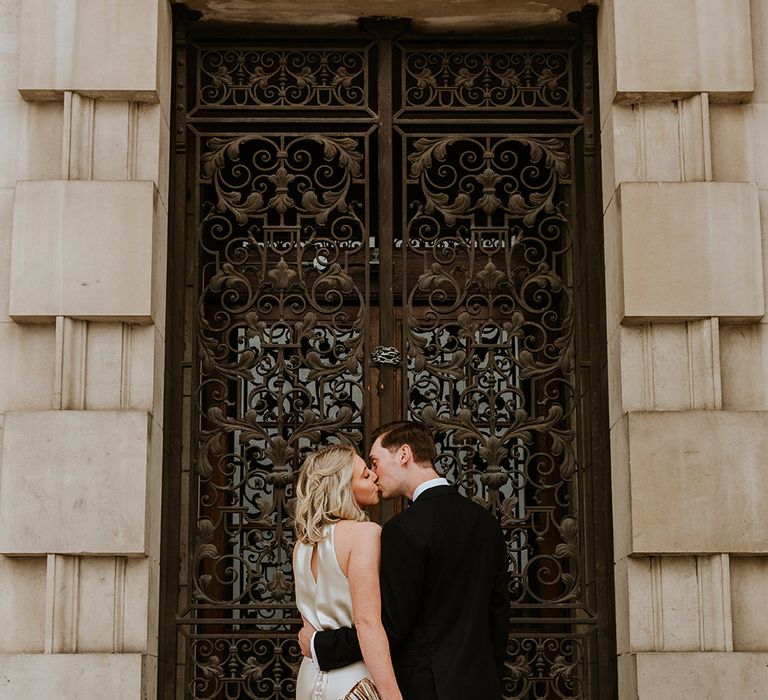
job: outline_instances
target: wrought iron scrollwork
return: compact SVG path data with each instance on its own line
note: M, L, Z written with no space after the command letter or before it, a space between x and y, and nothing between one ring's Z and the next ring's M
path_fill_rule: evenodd
M477 110L552 110L568 109L572 106L571 57L569 50L547 52L519 50L477 51L467 50L434 50L409 48L403 51L402 80L405 86L403 108L424 110L471 108Z
M574 303L569 278L573 236L568 215L572 157L568 138L489 134L413 135L403 141L407 163L403 253L406 267L418 271L408 295L405 317L410 413L435 429L440 437L438 468L470 497L497 515L506 532L511 563L509 592L520 613L531 608L540 616L561 617L584 603L579 540L581 527L573 495L580 488L575 440ZM564 635L559 641L515 639L517 663L509 666L514 697L580 697L580 641ZM535 667L542 678L529 685Z
M199 103L201 107L220 107L285 108L308 107L317 109L368 108L368 57L365 49L342 48L309 50L280 47L264 47L259 49L219 48L201 51L198 59Z
M195 404L189 568L179 629L186 642L187 697L199 699L293 699L300 658L291 571L293 486L300 463L317 444L335 440L359 447L371 426L377 371L389 377L394 364L398 391L380 382L377 389L402 397L393 415L421 419L439 433L437 469L498 518L507 536L514 624L510 629L504 696L511 699L587 698L597 636L596 618L589 595L588 516L581 507L589 495L576 427L580 400L575 358L576 334L574 224L579 203L576 139L582 123L574 88L574 48L467 43L454 47L404 39L390 43L392 104L382 105L368 93L381 54L362 42L346 46L268 42L257 47L206 44L196 47L194 117L198 276L189 314L197 356L191 390ZM378 195L377 159L391 136L395 202ZM525 132L514 112L552 119L546 130ZM378 109L391 109L392 133L381 139ZM244 107L270 119L234 122ZM375 224L383 207L393 207L392 226ZM356 115L357 122L339 128L340 113ZM393 285L378 284L383 269L394 274ZM301 120L277 124L278 115L301 114Z
M203 202L200 225L201 286L197 320L200 366L197 392L200 409L196 462L199 514L195 530L190 598L200 632L190 632L190 656L196 668L189 686L193 698L291 698L299 659L293 631L296 623L291 570L293 482L300 462L315 445L328 439L358 445L362 438L364 350L368 297L364 274L367 246L366 138L319 133L263 133L205 138L200 159L199 184ZM206 622L211 615L230 617L229 625Z
M442 456L444 471L493 511L498 511L511 533L519 563L517 599L536 594L528 569L544 565L549 569L551 599L574 597L577 580L572 571L562 571L562 560L575 562L576 521L568 516L575 467L573 361L573 305L571 292L561 277L571 240L561 189L569 173L569 157L562 140L483 136L418 138L411 143L410 172L412 216L408 222L407 254L417 258L423 271L409 297L408 322L412 410L437 430L450 434L455 448ZM559 539L557 552L530 556L532 534ZM547 504L551 511L534 515L520 497L526 493L532 507Z

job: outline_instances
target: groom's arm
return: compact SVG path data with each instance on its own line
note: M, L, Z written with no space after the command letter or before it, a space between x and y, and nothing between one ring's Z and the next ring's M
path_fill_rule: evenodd
M361 660L362 656L356 630L352 627L317 632L313 638L312 647L313 655L321 670L328 671L346 666Z

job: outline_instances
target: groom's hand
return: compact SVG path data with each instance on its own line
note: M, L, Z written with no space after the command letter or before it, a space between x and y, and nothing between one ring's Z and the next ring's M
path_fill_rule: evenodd
M312 658L311 647L311 641L316 630L312 625L305 621L303 626L298 633L298 640L302 655L309 658Z

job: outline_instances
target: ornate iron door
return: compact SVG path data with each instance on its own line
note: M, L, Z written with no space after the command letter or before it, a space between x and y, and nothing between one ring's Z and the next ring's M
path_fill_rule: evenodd
M416 418L435 428L439 439L438 470L498 517L508 537L511 611L505 698L606 698L614 693L606 466L601 331L600 231L595 222L594 122L591 18L583 19L576 36L555 42L425 40L394 36L392 25L378 25L366 38L323 41L227 41L177 32L177 230L185 230L186 251L177 304L186 299L186 320L173 356L185 374L168 406L188 407L187 448L169 456L166 484L176 484L181 508L178 533L166 523L166 558L178 552L182 578L174 589L179 614L163 627L163 649L172 650L178 638L179 673L161 672L165 698L292 698L299 659L291 571L293 482L304 456L318 445L333 441L348 442L366 453L371 428L393 418ZM374 517L387 518L397 504L383 507Z

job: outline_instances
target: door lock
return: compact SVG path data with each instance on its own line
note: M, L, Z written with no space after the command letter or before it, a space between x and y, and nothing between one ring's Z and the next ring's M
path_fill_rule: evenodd
M402 357L397 348L389 346L377 346L371 353L371 359L375 364L384 365L400 365L402 361Z

